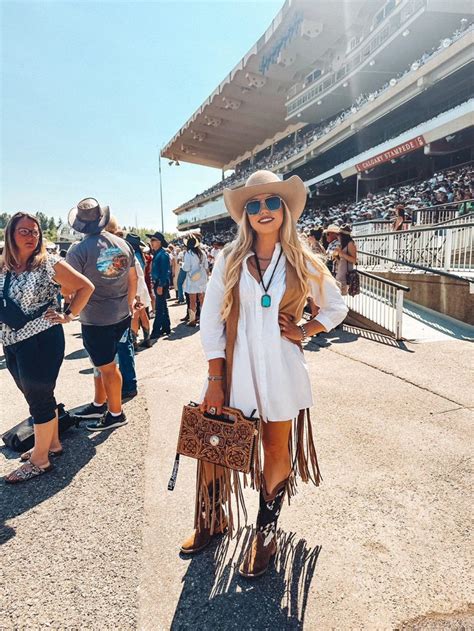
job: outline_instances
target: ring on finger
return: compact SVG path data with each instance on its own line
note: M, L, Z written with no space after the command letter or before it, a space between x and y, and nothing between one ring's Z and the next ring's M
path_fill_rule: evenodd
M215 415L217 411L215 407L211 407L209 408L209 412L211 415Z

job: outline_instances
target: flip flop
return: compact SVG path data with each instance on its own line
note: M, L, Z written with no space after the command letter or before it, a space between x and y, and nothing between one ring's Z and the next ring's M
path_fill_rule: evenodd
M54 470L55 466L51 464L47 467L43 468L39 467L29 461L27 462L4 478L5 483L10 484L14 484L24 482L29 480L40 476L53 470ZM14 476L13 478L10 476Z
M48 457L51 458L56 458L62 456L64 452L62 448L61 450L57 451L48 451ZM20 456L20 461L22 462L26 462L30 459L32 451L31 449Z

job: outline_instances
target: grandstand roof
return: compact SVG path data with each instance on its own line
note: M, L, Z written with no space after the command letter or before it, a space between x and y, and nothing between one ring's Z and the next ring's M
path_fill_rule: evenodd
M225 168L251 148L261 144L287 129L285 105L289 88L298 81L302 80L308 71L332 52L334 46L349 39L361 30L368 17L384 5L385 0L330 0L287 0L264 34L162 150L163 157L210 166Z

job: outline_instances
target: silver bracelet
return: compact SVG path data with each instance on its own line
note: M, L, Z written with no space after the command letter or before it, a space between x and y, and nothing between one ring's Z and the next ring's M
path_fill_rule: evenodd
M303 342L307 340L309 336L306 330L304 325L299 325L299 327L303 335L302 339L301 341Z
M208 381L223 381L224 377L222 376L218 376L208 375Z

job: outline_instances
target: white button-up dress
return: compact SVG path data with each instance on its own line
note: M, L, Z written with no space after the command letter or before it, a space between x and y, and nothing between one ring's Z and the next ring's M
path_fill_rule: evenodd
M247 259L255 253L250 252L244 260L239 288L240 294L240 312L234 353L230 405L240 409L248 417L255 409L265 421L285 421L296 418L300 410L311 407L313 403L310 379L304 355L298 346L282 337L278 323L279 305L286 288L286 256L282 254L268 292L271 297L271 307L261 307L261 298L264 292L262 285L249 273ZM224 281L225 259L222 253L217 259L207 289L200 320L201 341L207 360L225 357L226 336L224 323L221 316L224 293ZM311 296L320 309L316 319L329 331L343 321L346 316L348 309L336 285L329 279L324 279L321 292L316 282L310 282ZM275 248L272 259L263 277L267 287L282 248L279 242Z

